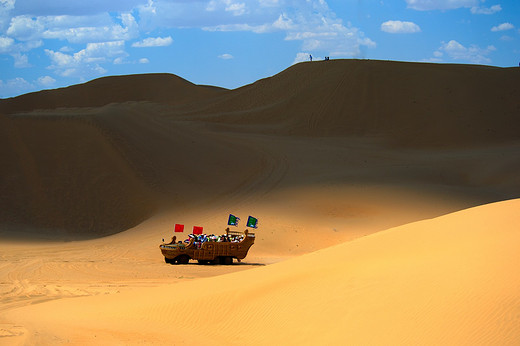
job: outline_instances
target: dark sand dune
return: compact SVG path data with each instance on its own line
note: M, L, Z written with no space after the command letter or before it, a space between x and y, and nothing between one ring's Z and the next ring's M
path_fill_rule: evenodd
M213 205L224 198L261 195L278 189L326 183L343 184L377 184L461 194L469 197L466 206L517 197L520 192L518 145L520 137L520 90L517 86L520 70L480 66L428 64L348 60L297 64L275 76L235 90L197 86L173 75L161 74L107 77L67 88L38 92L0 101L0 223L23 234L40 229L48 229L68 237L95 237L119 232L134 226L164 208L187 208L191 205Z
M144 101L162 103L172 106L208 99L221 93L226 89L209 86L201 86L195 85L180 77L170 74L143 74L139 75L113 76L99 78L86 83L52 90L45 90L27 94L12 98L1 100L0 105L0 113L7 114L36 110L83 107L98 107L113 103L120 103L132 101Z
M185 126L180 127L166 120L148 114L149 107L136 111L138 104L108 106L94 109L2 117L0 128L0 156L2 163L2 174L0 182L0 221L12 224L59 230L66 237L95 237L125 230L148 218L158 208L171 204L184 207L221 194L241 183L240 177L225 174L224 170L234 165L235 160L255 159L253 155L238 147L232 147L216 140L212 135ZM243 175L253 175L253 167L240 170ZM208 180L208 171L213 173Z
M339 60L297 64L274 76L225 94L221 101L211 105L201 113L210 120L226 123L255 124L255 131L261 125L274 132L315 136L354 135L366 135L383 137L393 143L409 146L423 145L434 146L468 145L514 141L520 139L520 90L518 86L520 68L499 68L483 66L392 62L361 60Z
M0 183L1 195L1 221L17 225L56 229L64 238L82 233L87 237L98 236L119 231L132 226L150 215L154 202L144 183L136 173L111 139L86 118L77 117L64 119L1 119L0 156L2 160L2 175ZM105 200L107 195L111 196L109 200Z

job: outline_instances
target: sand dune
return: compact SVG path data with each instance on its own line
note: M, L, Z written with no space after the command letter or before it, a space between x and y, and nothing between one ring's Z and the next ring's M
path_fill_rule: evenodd
M272 77L230 92L204 109L204 119L226 123L255 124L254 131L262 130L261 124L271 132L318 136L323 135L329 136L360 135L381 137L392 143L404 146L434 146L473 145L477 143L504 142L518 139L518 121L520 90L515 86L520 74L519 68L506 69L481 66L411 63L360 60L340 60L298 64Z
M208 196L216 196L231 189L253 174L254 167L243 167L238 175L225 175L226 167L232 167L236 160L256 162L255 155L238 146L234 147L217 139L215 135L201 131L197 127L177 126L166 119L147 114L151 107L139 109L139 105L120 105L74 111L42 113L3 118L2 134L0 151L3 163L3 172L0 184L2 192L1 206L4 211L1 215L1 221L44 229L48 228L82 237L90 237L115 233L129 228L149 217L151 213L164 203L177 205L197 201Z
M518 255L518 218L520 186L520 97L517 85L520 70L477 66L349 60L298 64L274 76L234 90L195 85L176 76L164 74L108 77L71 87L28 94L0 102L0 344L276 344L516 344L520 343ZM162 238L170 238L174 223L203 227L207 233L223 232L228 213L260 218L256 241L244 263L228 266L166 265L157 247Z
M109 342L164 344L248 344L257 345L286 344L490 344L511 345L519 343L520 276L512 264L520 260L516 244L520 241L519 200L512 200L462 211L445 216L399 227L273 265L232 274L156 288L135 289L119 294L57 301L10 311L6 315L14 324L25 326L18 339L30 344L54 343L95 344L102 340Z
M64 239L87 238L120 232L138 224L159 210L272 191L285 187L328 184L354 185L359 184L407 187L411 183L426 189L453 192L468 199L464 207L516 197L520 188L519 176L511 173L520 168L517 157L519 96L516 84L519 70L474 66L346 60L298 64L275 76L235 90L228 90L194 85L176 76L160 74L108 77L66 88L39 92L1 101L0 154L3 173L0 179L0 221L16 234L29 228L59 235Z
M112 76L99 78L83 84L51 90L45 90L2 100L0 104L0 113L7 114L18 113L27 111L63 108L90 107L98 107L113 103L121 103L133 101L141 101L163 103L172 106L193 102L199 102L220 94L225 90L217 87L195 85L177 76L169 74L142 74L140 75Z

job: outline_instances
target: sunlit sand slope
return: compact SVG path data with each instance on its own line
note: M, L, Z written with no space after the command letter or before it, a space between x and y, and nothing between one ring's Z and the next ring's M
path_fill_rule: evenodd
M458 212L437 218L405 225L273 265L227 275L155 288L139 289L116 295L61 300L9 311L5 314L20 337L9 339L32 344L50 343L97 344L100 340L107 342L166 344L268 345L279 344L392 344L517 345L520 341L520 273L517 269L520 257L517 245L520 241L520 200L510 200Z

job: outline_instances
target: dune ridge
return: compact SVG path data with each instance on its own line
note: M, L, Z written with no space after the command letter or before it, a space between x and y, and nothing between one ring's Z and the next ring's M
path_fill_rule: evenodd
M63 108L92 107L100 107L112 103L137 102L141 101L163 103L172 106L198 101L218 95L226 89L217 87L196 85L176 75L163 73L144 74L102 77L82 84L56 89L39 91L11 98L0 100L0 113L10 114L36 110Z
M222 98L207 106L201 116L206 120L227 123L254 124L257 131L264 126L271 132L316 136L364 135L381 137L392 143L404 146L448 146L461 145L472 146L478 143L514 142L519 139L517 130L520 92L515 84L520 75L519 68L497 68L486 66L392 62L388 61L354 60L334 60L297 64L274 76L226 93Z

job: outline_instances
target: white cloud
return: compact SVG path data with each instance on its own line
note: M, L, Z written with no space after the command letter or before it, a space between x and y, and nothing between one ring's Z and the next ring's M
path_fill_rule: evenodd
M218 6L218 1L214 0L211 0L207 5L205 8L206 11L212 12L217 10Z
M243 2L236 2L232 0L212 0L206 5L205 10L209 12L213 12L218 11L223 9L224 11L229 12L234 16L240 16L245 14L249 12L245 3Z
M230 3L228 4L230 5L226 6L225 11L231 12L234 16L240 16L246 13L247 11L245 3Z
M489 15L493 14L502 10L502 9L501 5L494 5L490 7L489 8L477 6L471 8L471 13L474 14L480 14Z
M40 16L35 18L42 23L47 29L52 28L58 29L59 28L63 29L68 28L95 27L109 27L115 24L114 22L114 18L107 13L101 13L103 14L91 15L86 15L76 16L66 15L44 16ZM117 18L121 20L121 25L123 22L127 23L130 18L126 14Z
M112 40L128 40L138 36L138 26L134 16L128 13L123 13L117 19L122 23L115 23L110 15L106 14L102 14L94 16L70 16L66 15L33 17L24 15L11 18L10 24L6 32L10 36L22 41L46 39L53 39L66 40L73 43L104 42Z
M449 42L442 42L442 44L438 51L434 52L434 56L439 57L444 55L444 53L452 60L460 61L468 63L482 64L492 62L488 55L497 49L493 46L489 46L486 48L481 48L476 45L472 45L468 47L466 47L454 40L450 40Z
M277 20L272 23L272 28L276 30L280 30L287 31L295 29L295 25L292 19L288 18L285 14L280 14L280 15Z
M512 23L503 23L497 26L492 27L491 30L492 32L496 32L509 30L514 29L514 25L510 24Z
M118 65L124 64L129 62L125 61L125 57L117 57L113 60L113 64Z
M506 35L504 35L500 37L500 40L505 41L513 41L514 39L513 37Z
M75 59L73 55L69 55L61 52L57 52L47 49L45 51L46 53L50 58L53 64L54 68L58 68L73 65L75 61L79 61L79 59Z
M5 53L10 51L14 45L14 39L10 38L11 37L0 36L0 53Z
M405 0L409 8L421 11L436 10L448 10L460 8L470 8L475 7L479 5L479 0Z
M124 50L124 41L110 41L112 42L92 43L87 44L86 48L73 54L66 54L62 52L45 49L46 53L52 61L50 68L55 70L58 75L65 76L78 76L84 79L84 77L106 73L106 70L100 64L111 62L115 62L117 58L123 58L128 55Z
M292 20L282 13L278 18L272 22L265 23L256 25L252 25L247 23L231 24L222 24L214 26L210 26L202 27L203 31L219 31L223 32L230 31L249 31L260 34L264 33L268 33L278 31L287 31L296 30L297 27Z
M381 24L381 30L388 33L416 33L421 31L420 27L416 24L412 22L402 21L394 21L390 20Z
M244 23L240 24L224 24L208 27L201 28L205 31L209 31L214 32L219 31L223 32L240 31L251 31L257 33L264 33L273 31L271 26L267 25L252 25Z
M30 83L23 78L17 77L18 78L11 79L6 81L0 80L0 96L2 98L15 96L25 92L27 92L33 89L34 85Z
M43 77L39 77L37 81L38 84L44 87L49 87L53 85L56 81L55 79L49 76L41 76Z
M51 26L42 33L42 38L49 39L55 39L66 40L72 43L84 43L103 42L115 40L128 40L138 36L138 26L134 17L130 14L126 13L121 15L120 20L121 18L122 25L113 23L96 26L87 26L73 27L71 22L68 27L63 27L63 23L57 22L58 26ZM49 20L49 17L44 20Z
M15 0L0 0L0 31L4 31L10 20L10 14L14 8L15 2Z
M118 56L120 57L116 57L113 61L113 64L117 65L128 64L146 64L150 63L149 59L147 58L141 58L137 60L133 60L133 61L126 60L126 56Z
M483 14L488 15L493 14L502 10L501 5L493 5L490 7L484 7L480 6L480 2L485 2L485 0L405 0L409 8L421 11L438 10L451 10L461 8L470 8L471 14Z
M29 41L18 43L16 44L14 49L15 49L16 52L24 52L29 51L33 49L41 47L43 45L43 41L41 40L32 40L34 41Z
M293 62L293 64L299 63L301 62L310 61L310 56L312 55L308 52L298 52Z
M279 6L280 2L279 0L259 0L260 6L265 7L274 7Z
M44 30L44 26L42 22L36 19L34 19L28 16L18 16L13 18L12 18L8 29L6 33L10 36L22 41L33 40L41 38L41 34Z
M132 47L136 47L140 48L147 47L155 47L168 46L172 44L173 40L171 36L167 36L169 37L160 37L154 38L150 37L142 40L143 41L136 42L132 44Z
M297 23L292 30L287 32L286 40L297 40L302 41L302 50L313 52L321 51L328 55L336 57L342 56L353 57L359 57L363 56L362 51L363 47L373 48L377 45L369 38L364 37L364 34L356 28L349 25L345 26L340 21L322 16L318 16L314 22L302 23Z
M23 52L26 52L39 47L44 43L40 40L36 41L29 41L17 43L13 38L4 36L0 36L0 54L10 54L14 59L14 66L18 68L25 67L29 67L28 58Z
M158 27L194 27L201 28L206 31L248 31L260 34L276 32L286 32L286 40L301 41L301 51L323 51L325 55L350 57L355 56L363 56L366 48L375 47L375 42L365 36L363 32L349 23L343 23L323 0L212 0L208 2L163 2L149 2L147 6L139 6L140 30L151 31Z
M78 56L88 62L89 60L100 61L105 61L105 57L111 57L119 55L126 55L124 48L124 41L110 41L112 42L92 43L88 43L86 49L83 50L73 55Z
M217 57L224 60L234 59L232 58L234 58L233 55L226 53L224 54L222 54Z
M18 53L17 53L12 54L12 55L14 59L14 67L19 68L24 68L29 67L31 66L28 61L28 56L24 54Z

